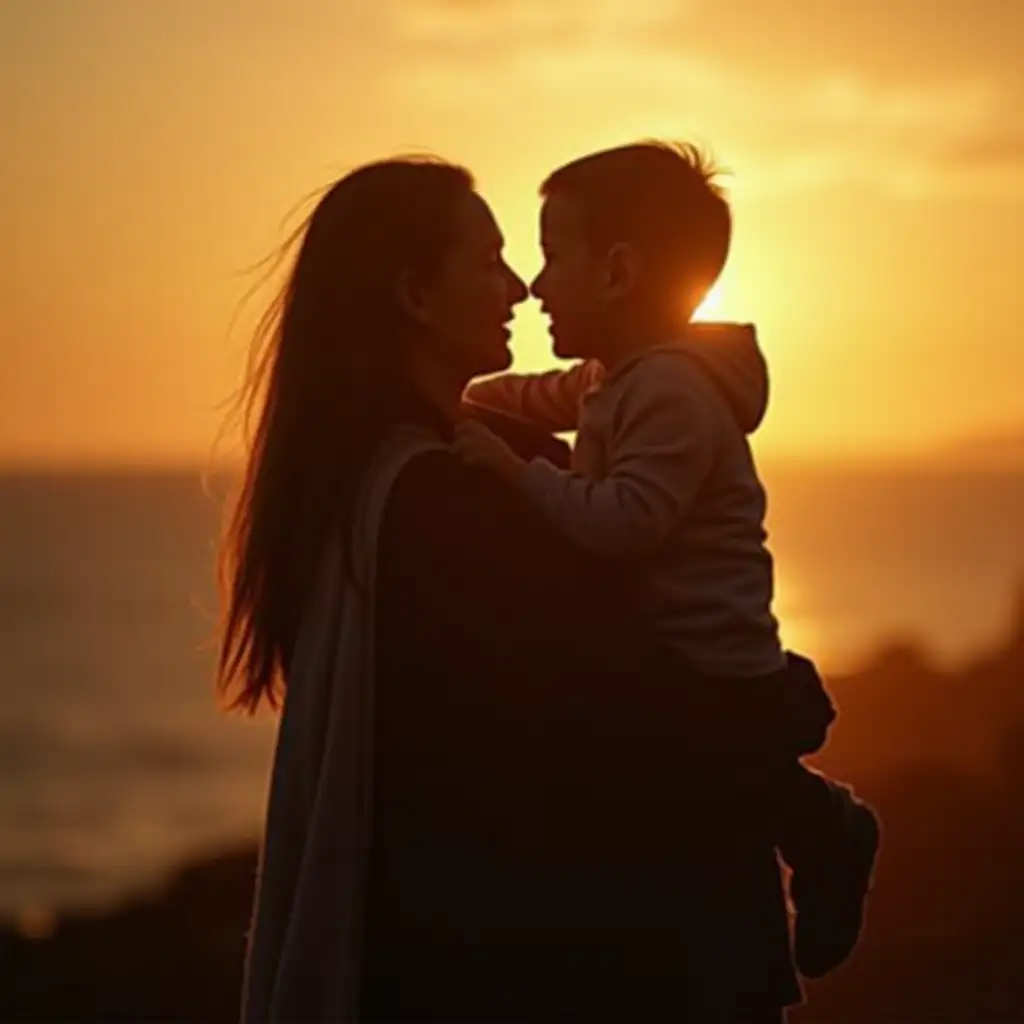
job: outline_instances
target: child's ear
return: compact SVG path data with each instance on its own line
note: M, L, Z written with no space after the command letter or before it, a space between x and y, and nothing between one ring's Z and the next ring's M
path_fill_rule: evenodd
M622 242L613 245L607 254L605 268L605 281L606 297L611 300L620 300L634 293L637 288L644 264L643 256L632 243Z

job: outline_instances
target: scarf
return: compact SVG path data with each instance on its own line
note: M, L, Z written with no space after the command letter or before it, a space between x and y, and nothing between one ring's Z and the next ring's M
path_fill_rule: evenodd
M380 445L365 473L354 508L351 537L351 573L346 574L340 535L332 541L304 617L289 670L270 783L268 807L246 963L242 1005L243 1024L301 1021L353 1021L357 1014L365 885L372 820L376 561L379 531L390 490L401 471L414 456L446 447L428 430L411 426L397 429Z

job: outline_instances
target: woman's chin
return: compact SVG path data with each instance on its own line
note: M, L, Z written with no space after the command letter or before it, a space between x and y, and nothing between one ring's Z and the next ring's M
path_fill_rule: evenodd
M512 365L513 357L508 341L503 339L501 343L494 346L493 350L486 353L481 352L473 369L472 377L483 376L498 373L508 369Z
M500 372L506 370L512 365L513 359L513 354L507 341L496 356L495 362L497 364L491 372Z
M555 356L561 359L572 359L577 357L575 352L570 344L566 343L566 341L558 336L554 336L552 340L552 351Z
M507 369L511 364L513 360L513 354L511 348L512 331L507 327L503 327L500 334L495 356L496 361L500 360L501 364L497 370Z

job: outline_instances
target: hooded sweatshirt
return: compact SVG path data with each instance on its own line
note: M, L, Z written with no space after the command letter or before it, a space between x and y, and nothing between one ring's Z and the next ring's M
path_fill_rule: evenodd
M577 430L569 472L543 459L531 460L521 478L525 491L566 534L586 550L621 562L636 608L692 666L711 676L747 677L775 671L784 663L777 622L772 613L773 566L764 528L766 499L747 438L762 421L768 401L768 373L752 325L693 324L679 341L645 350L607 374L592 360L562 371L530 375L508 374L472 385L467 400L533 421L551 431Z

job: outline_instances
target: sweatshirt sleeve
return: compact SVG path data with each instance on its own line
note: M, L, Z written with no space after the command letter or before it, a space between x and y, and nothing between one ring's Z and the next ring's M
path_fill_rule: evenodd
M608 470L604 478L596 481L577 473L562 470L543 459L534 459L527 467L522 480L526 492L559 527L580 546L594 554L623 558L650 552L661 544L690 510L700 488L712 468L717 446L717 414L706 388L685 361L677 358L641 361L618 386L621 390L611 418Z
M584 394L596 385L604 374L601 365L593 361L584 361L567 369L531 374L519 374L509 373L476 382L470 385L464 396L468 402L522 418L549 432L569 431L577 428L580 402Z

